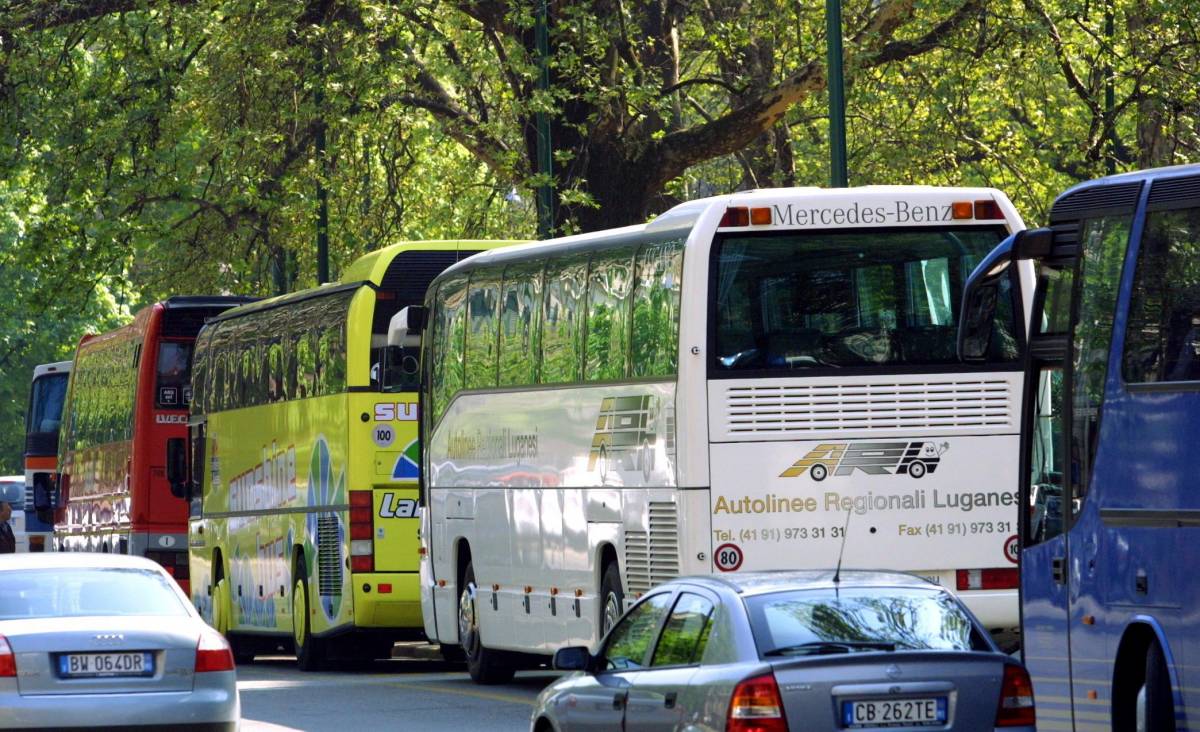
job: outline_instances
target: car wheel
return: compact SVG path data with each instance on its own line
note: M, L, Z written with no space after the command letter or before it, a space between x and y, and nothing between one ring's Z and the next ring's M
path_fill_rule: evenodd
M458 614L459 636L460 643L465 655L469 674L476 683L489 685L504 683L512 679L515 673L514 667L508 663L503 653L495 650L488 649L484 645L477 611L478 607L473 564L469 561L464 572L463 585L460 589Z
M601 621L600 625L601 637L605 636L617 622L623 614L624 593L617 562L612 561L605 568L601 583Z
M312 636L310 623L311 611L306 571L304 566L301 562L297 567L297 577L293 590L293 643L298 666L301 670L308 671L320 670L324 665L324 650L320 641Z
M1174 703L1169 674L1164 655L1158 643L1153 642L1147 652L1144 684L1138 695L1137 714L1137 732L1172 732L1176 729Z
M819 482L824 480L827 476L827 469L825 465L819 463L812 466L809 471L811 478L815 481Z
M914 461L908 465L908 474L915 479L921 479L926 473L926 467L924 463L920 461Z

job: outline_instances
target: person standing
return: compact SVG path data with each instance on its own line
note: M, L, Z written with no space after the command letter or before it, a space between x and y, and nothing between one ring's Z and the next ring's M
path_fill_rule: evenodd
M0 554L9 553L15 553L16 549L16 543L15 536L12 529L8 523L12 514L12 509L10 504L0 500Z

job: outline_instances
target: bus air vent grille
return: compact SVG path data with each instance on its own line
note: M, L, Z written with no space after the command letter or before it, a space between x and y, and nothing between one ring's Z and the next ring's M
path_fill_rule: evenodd
M724 432L731 439L764 435L783 437L835 432L875 432L885 430L935 430L951 433L958 431L999 431L1015 429L1015 410L1013 387L1006 378L966 378L940 377L934 379L858 384L810 381L781 385L760 384L729 387L725 395Z
M636 594L644 593L656 585L674 578L679 572L678 523L675 503L670 502L651 502L649 508L649 532L625 530L625 561L627 593Z
M342 578L341 537L340 524L335 513L319 513L317 520L318 585L320 596L341 596Z

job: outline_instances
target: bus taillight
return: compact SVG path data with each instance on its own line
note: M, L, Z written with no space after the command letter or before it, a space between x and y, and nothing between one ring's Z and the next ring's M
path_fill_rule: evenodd
M373 542L374 526L373 495L371 491L350 491L350 560L352 572L374 572Z
M993 200L979 200L974 202L974 211L976 220L1003 220L1005 217L998 203Z
M971 590L987 590L1014 589L1019 586L1019 568L998 568L957 570L957 584L958 591Z

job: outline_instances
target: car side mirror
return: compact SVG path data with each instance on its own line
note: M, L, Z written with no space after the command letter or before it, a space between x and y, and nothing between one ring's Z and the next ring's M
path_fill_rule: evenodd
M558 649L553 658L553 666L554 670L573 671L590 671L594 660L586 646L572 646Z
M190 499L190 484L187 466L187 444L185 438L168 438L167 443L167 477L172 495L182 499Z

